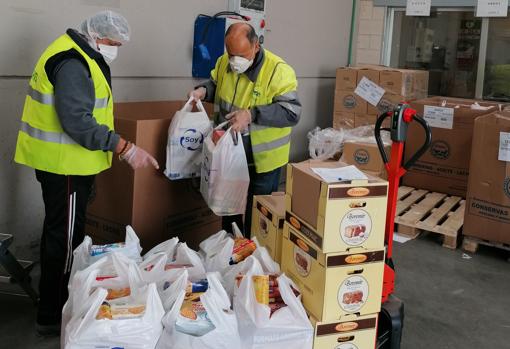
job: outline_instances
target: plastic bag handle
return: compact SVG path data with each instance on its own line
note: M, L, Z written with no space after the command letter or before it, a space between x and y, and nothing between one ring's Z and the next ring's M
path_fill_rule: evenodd
M200 99L196 99L193 97L189 97L188 101L185 104L182 109L182 110L191 111L193 108L191 103L194 101L196 102L196 105L199 111L207 114L201 100Z
M244 234L241 231L237 225L237 223L233 222L232 223L232 227L234 234L235 237L238 238L244 238Z

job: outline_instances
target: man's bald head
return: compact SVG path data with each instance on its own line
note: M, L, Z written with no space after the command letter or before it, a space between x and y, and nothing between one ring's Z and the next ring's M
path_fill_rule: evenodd
M228 28L225 37L226 48L229 56L240 56L252 60L260 48L257 35L253 27L247 23L235 23Z

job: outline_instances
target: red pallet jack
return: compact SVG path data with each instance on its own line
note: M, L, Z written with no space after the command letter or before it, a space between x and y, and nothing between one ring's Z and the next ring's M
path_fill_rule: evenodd
M395 349L400 348L404 316L404 303L394 295L395 271L392 259L394 224L400 179L427 150L430 146L431 140L431 131L426 121L422 118L406 103L401 103L396 106L393 111L382 114L377 120L375 126L375 138L388 175L389 187L385 233L386 255L382 301L382 306L378 322L378 331L377 349ZM407 162L403 164L404 147L409 126L412 121L418 122L426 134L424 145ZM391 157L389 161L381 137L381 131L389 131L392 142ZM386 118L391 118L390 128L380 128Z

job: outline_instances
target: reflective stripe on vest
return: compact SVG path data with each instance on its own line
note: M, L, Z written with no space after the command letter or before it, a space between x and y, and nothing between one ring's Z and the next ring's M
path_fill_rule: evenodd
M278 139L274 140L270 142L257 144L258 145L252 145L252 149L254 154L272 150L279 148L285 145L290 142L291 136L290 134Z
M52 94L44 94L34 89L30 86L29 86L27 94L34 100L42 104L49 105L54 105L54 95ZM95 104L94 108L106 108L108 104L108 98L101 98L95 100Z
M48 131L44 131L37 128L31 126L22 120L20 130L25 133L32 137L42 141L61 144L76 144L76 142L72 139L65 133L56 132Z

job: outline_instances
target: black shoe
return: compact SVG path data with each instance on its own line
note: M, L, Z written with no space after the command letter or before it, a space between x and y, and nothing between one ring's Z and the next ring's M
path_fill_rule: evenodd
M42 337L53 337L60 336L61 326L60 324L42 325L37 323L36 326L36 330L38 335Z

